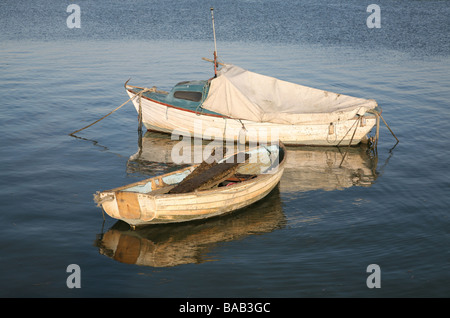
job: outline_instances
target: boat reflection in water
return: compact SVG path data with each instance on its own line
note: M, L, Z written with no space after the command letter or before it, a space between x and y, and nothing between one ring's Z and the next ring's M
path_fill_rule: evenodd
M214 261L213 257L208 255L215 244L240 239L250 235L268 233L283 227L286 222L282 209L278 186L263 200L232 214L201 221L196 221L173 224L149 225L132 231L127 223L119 221L105 233L99 235L95 243L100 253L122 263L132 264L155 267L168 267L186 264L197 264L209 261Z
M166 267L192 263L201 263L214 260L210 253L215 244L240 239L250 235L268 233L286 226L286 219L282 209L280 194L320 190L340 190L354 186L370 186L376 179L377 156L372 156L365 145L354 147L287 147L288 156L284 173L279 185L263 200L232 214L207 220L173 224L149 225L132 231L127 223L119 221L105 233L100 234L96 242L100 253L120 262L124 263L156 267ZM127 173L141 177L147 177L178 169L183 165L174 156L180 148L180 140L173 140L165 134L147 132L139 141L139 151L130 158L127 165ZM200 141L191 141L190 152L184 155L195 163L195 156L201 154L210 142Z
M360 145L355 147L348 148L326 147L328 148L306 147L287 148L288 155L285 170L280 183L282 192L300 192L316 190L332 191L333 190L342 190L354 186L370 187L375 181L378 174L376 170L377 164L377 158L372 156L368 151L367 146Z
M284 173L280 183L280 192L301 192L315 190L340 190L354 186L371 186L377 177L377 158L365 144L353 147L287 147L287 160ZM211 151L211 141L197 141L190 140L190 146L182 148L185 141L173 140L165 134L154 132L147 132L139 142L139 151L128 159L127 169L128 173L146 176L153 176L159 172L163 173L169 171L174 167L180 168L180 156L184 157L186 166L186 161L197 163L201 161L203 152L208 146ZM191 151L188 153L181 153L186 149ZM205 151L205 155L209 155L210 151Z

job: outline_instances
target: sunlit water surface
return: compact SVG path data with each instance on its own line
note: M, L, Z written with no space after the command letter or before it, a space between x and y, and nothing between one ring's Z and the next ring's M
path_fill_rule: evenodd
M1 141L0 174L1 192L0 273L1 297L446 297L450 296L449 214L449 155L449 7L446 1L380 1L382 22L380 30L366 27L367 7L356 0L334 5L324 1L233 1L229 2L158 1L150 5L143 1L77 1L82 11L80 29L69 29L66 24L68 2L57 1L8 1L0 3L0 61ZM218 54L222 60L253 71L321 89L377 100L386 120L400 142L382 125L377 157L369 156L363 147L350 150L342 167L338 167L347 148L289 148L288 165L279 187L261 202L227 217L180 225L156 226L131 233L126 225L104 216L93 200L94 193L178 168L171 160L171 136L152 133L145 134L139 149L136 112L130 104L73 137L68 134L91 123L128 100L122 84L130 78L130 84L168 89L181 80L211 78L213 66L200 57L212 58L213 48L209 7L215 7ZM68 264L78 264L81 269L81 289L71 289L66 286ZM381 271L381 288L369 289L366 284L368 264L379 264Z

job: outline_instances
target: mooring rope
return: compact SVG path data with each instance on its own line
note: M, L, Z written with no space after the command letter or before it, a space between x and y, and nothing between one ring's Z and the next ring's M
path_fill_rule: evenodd
M84 127L69 134L69 135L73 135L97 123L110 115L118 110L126 104L132 100L139 96L140 100L142 95L142 94L146 92L152 92L157 91L155 87L151 88L143 88L141 91L137 93L132 97L112 111L106 115L92 123ZM142 123L142 118L141 101L139 100L139 121L140 126Z
M352 125L341 139L337 144L336 146L339 147L340 144L344 139L353 127L360 119L359 116ZM356 129L355 127L355 131L356 133Z
M397 141L398 143L399 141L399 140L389 126L384 119L380 113L379 116L382 120L391 133Z
M351 138L346 152L343 157L339 166L340 168L345 158L346 157L351 146L351 144L355 135L356 131L358 127L358 125L362 120L362 116L360 116L356 121L356 126Z
M382 116L380 112L374 109L373 109L366 111L369 113L373 113L376 117L376 134L374 138L375 139L373 143L373 149L376 149L378 144L379 138L380 132L379 134L380 124L380 118L386 126L398 143L400 141L399 140L394 133ZM349 147L350 147L354 136L358 127L358 123L362 122L362 116L360 116L350 128L338 144L339 147L339 145L348 133L353 127L356 123L356 126L350 141L349 143ZM340 168L348 152L348 149L347 151L344 155L339 166Z
M374 109L370 109L372 110L368 110L368 112L373 114L376 116L377 122L377 128L375 140L376 146L378 143L379 137L379 133L380 119L381 117L381 119L398 143L399 141L399 140L394 133L382 116L380 112Z

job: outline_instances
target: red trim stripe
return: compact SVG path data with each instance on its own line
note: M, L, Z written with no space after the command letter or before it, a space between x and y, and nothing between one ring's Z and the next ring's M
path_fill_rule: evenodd
M178 107L168 104L152 99L144 95L142 95L142 97L152 102L154 102L161 105L172 108L182 111L189 112L196 114L198 114L196 111L191 110L179 107ZM228 118L230 117L219 115L205 113L201 113L200 115L208 116L213 117L224 118ZM131 89L127 89L127 91L128 91L136 95L137 95L137 93Z

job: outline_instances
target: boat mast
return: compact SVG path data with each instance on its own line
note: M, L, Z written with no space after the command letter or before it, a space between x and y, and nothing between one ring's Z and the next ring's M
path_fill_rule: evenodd
M213 7L211 7L210 10L211 10L212 22L213 29L214 41L214 72L216 78L217 76L217 53L216 38L215 31L214 18Z

